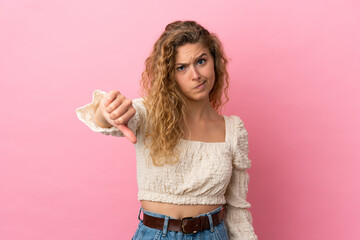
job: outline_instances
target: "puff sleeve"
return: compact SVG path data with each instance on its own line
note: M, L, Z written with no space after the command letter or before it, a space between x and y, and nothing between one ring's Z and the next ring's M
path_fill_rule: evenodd
M250 203L246 201L246 196L248 191L249 175L246 170L251 167L251 162L248 158L248 134L243 122L238 116L232 116L235 129L234 130L232 138L233 156L233 169L231 178L225 193L226 205L226 212L224 221L227 228L227 232L230 240L258 240L257 236L252 225L252 216L248 208L251 207Z
M93 93L93 98L92 102L76 109L76 113L78 118L89 127L92 131L99 132L106 135L110 135L120 137L124 137L123 133L115 127L103 128L96 124L94 116L95 116L95 112L98 107L100 103L101 98L107 93L103 91L99 90L95 90ZM132 104L136 111L136 113L129 121L127 125L132 132L137 136L139 130L141 117L145 111L144 107L142 103L143 98L138 98L133 100L132 99Z

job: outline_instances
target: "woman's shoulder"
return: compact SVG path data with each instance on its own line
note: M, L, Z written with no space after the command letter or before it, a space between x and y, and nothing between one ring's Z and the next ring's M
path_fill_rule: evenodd
M231 115L229 116L225 116L223 117L227 119L227 123L229 131L229 137L231 142L235 145L242 144L247 141L248 133L243 120L242 119L242 118L236 115Z
M251 164L251 162L248 158L248 133L242 118L236 115L232 115L227 117L228 118L232 128L231 135L231 143L233 150L234 155L234 159L233 161L236 168L241 169L245 169L250 168Z
M228 115L223 115L224 119L229 121L231 125L233 130L238 130L245 129L245 125L242 119L242 118L239 117L241 116L233 115L226 116Z

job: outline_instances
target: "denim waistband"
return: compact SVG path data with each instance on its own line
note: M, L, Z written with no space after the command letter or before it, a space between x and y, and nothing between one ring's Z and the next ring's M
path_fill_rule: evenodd
M156 217L162 218L169 217L169 219L177 219L170 216L157 213L145 210L141 207L140 206L139 216L140 218L140 212L142 211L146 214L151 216ZM207 213L205 213L195 216L194 218L202 216L207 216L209 214L213 214L221 211L221 209L225 206L223 205Z

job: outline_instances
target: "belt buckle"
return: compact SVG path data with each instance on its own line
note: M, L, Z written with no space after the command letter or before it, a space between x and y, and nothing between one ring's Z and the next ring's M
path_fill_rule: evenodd
M197 231L196 230L191 232L186 232L184 228L183 221L186 219L197 219L193 217L185 217L181 219L181 228L183 233L186 234L196 233Z

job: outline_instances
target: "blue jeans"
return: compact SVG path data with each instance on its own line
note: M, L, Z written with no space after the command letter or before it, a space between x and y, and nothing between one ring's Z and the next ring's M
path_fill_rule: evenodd
M163 230L148 227L144 225L142 220L140 220L135 233L131 240L161 240L165 239L174 240L228 240L228 237L226 227L223 219L220 224L216 226L213 226L212 219L210 215L221 211L222 205L216 209L207 213L201 214L195 217L204 216L208 216L210 221L210 229L199 231L195 233L185 234L180 231L169 231L167 228L169 219L175 219L169 216L156 213L144 210L141 206L139 212L139 217L141 211L151 216L163 218L165 219L164 223Z

